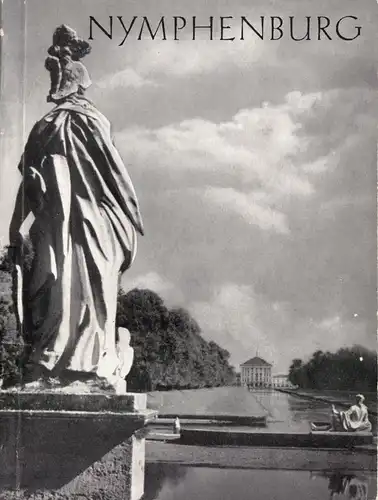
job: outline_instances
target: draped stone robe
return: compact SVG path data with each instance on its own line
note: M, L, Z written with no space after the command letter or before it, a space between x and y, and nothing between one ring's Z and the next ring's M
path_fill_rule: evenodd
M26 340L30 347L28 363L40 365L57 375L63 370L94 373L101 377L115 376L120 364L117 354L115 323L119 273L131 266L136 250L136 232L143 234L142 222L134 189L126 168L111 139L109 122L86 98L76 94L47 113L32 129L20 165L23 177L10 229L11 244L18 240L16 299L17 314ZM30 263L27 267L21 250L23 246L21 234L26 232L31 245ZM29 229L24 229L31 217L32 222Z
M351 406L347 411L341 411L333 410L333 424L334 430L339 430L351 432L358 431L366 431L370 432L372 428L371 422L369 420L367 407L363 404L356 404Z

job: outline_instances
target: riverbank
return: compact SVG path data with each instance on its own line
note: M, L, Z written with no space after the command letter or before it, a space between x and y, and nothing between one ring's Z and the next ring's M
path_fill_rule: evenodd
M279 388L278 391L284 393L299 397L300 398L332 404L338 405L346 408L354 404L354 399L358 392L348 391L317 390L313 389L287 389ZM364 394L370 415L377 417L377 394L369 392Z

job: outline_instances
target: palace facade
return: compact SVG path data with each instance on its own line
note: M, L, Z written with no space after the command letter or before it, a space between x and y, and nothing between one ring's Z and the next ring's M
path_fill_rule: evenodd
M255 356L244 363L240 365L241 379L241 385L253 388L272 388L272 365L263 359L257 356Z
M272 384L273 388L292 388L296 387L289 381L289 378L287 374L277 374L272 376Z

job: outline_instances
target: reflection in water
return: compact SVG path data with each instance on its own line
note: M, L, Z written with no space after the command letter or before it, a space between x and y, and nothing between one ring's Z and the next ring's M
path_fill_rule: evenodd
M311 400L307 400L276 391L256 391L252 394L269 413L269 422L284 422L289 429L300 431L309 431L310 427L310 422L315 421L329 421L330 417L330 405L323 402Z
M358 500L368 500L368 481L365 476L352 474L343 474L339 472L331 473L324 472L326 473L311 473L311 477L323 477L328 478L328 488L330 492L330 499L343 498Z
M235 469L185 466L169 463L147 463L146 468L145 495L143 500L198 500L202 499L211 500L250 500L255 497L251 492L258 492L258 500L292 500L293 498L315 500L376 500L376 474L367 472L363 474L349 472L313 472L309 475L308 471L268 470Z
M167 463L163 464L155 463L148 463L146 466L146 473L145 490L143 500L154 500L158 498L158 496L164 485L174 486L182 482L186 475L187 468L173 463Z

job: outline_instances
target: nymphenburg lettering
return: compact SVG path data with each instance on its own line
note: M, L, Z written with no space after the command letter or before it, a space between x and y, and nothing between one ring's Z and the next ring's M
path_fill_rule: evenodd
M265 40L276 41L284 39L300 42L313 40L320 41L329 41L337 39L344 41L353 41L361 36L362 29L357 16L349 15L335 19L325 16L261 16L251 19L245 16L236 17L232 16L210 16L206 18L197 16L186 17L182 16L162 16L157 19L150 19L146 16L134 16L127 19L120 15L110 16L101 20L89 15L89 41L104 36L117 42L118 46L123 46L128 39L144 40L148 39L164 41L169 40L203 40L242 41L254 38Z

